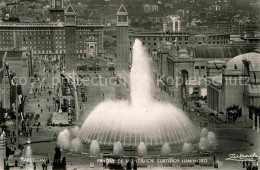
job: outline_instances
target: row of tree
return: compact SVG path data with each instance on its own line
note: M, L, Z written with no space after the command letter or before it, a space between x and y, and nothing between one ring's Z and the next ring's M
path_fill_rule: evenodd
M242 108L238 105L232 105L228 107L227 106L226 111L228 119L233 121L233 122L237 120L237 118L241 117L242 115ZM249 106L249 117L252 121L253 120L253 116L255 113L255 117L260 116L260 106Z

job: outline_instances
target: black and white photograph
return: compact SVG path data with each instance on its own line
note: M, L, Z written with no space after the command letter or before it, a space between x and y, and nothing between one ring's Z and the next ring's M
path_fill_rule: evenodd
M0 0L0 170L215 170L258 170L260 155L260 0Z

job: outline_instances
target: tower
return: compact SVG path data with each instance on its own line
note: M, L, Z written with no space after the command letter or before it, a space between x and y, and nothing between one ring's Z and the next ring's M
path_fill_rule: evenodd
M4 130L3 132L0 136L0 169L5 169L5 164L6 154L6 150L5 135L6 137Z
M64 22L64 0L51 0L50 9L50 16L51 22Z
M128 26L129 28L128 19L128 13L123 4L122 4L119 9L116 15L117 15L117 23L116 27L117 35L117 69L121 69L128 70L129 68L130 59L129 54L129 43Z
M72 5L71 4L66 8L65 13L65 37L66 45L65 43L66 49L65 61L66 63L66 71L70 72L78 70L77 69L77 65L76 42L77 41L76 38L76 13Z

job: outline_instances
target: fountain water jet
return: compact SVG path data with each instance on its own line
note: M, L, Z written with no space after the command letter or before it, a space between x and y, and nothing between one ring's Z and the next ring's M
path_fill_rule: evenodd
M32 158L32 150L30 145L26 147L25 154L25 158L29 159ZM29 169L33 169L33 163L29 161L30 162L27 162L26 168Z
M211 150L215 150L216 148L216 138L215 133L211 132L208 132L207 139L209 143L209 149Z
M90 148L90 155L91 157L95 157L99 156L100 152L100 150L99 145L97 140L93 140L91 143Z
M209 143L207 139L203 137L201 138L200 139L199 146L199 150L202 152L208 152L209 150Z
M183 154L190 155L192 153L193 149L193 145L190 143L184 143L183 145L182 152Z
M70 139L71 138L70 131L68 129L64 129L63 131L59 133L57 141L58 146L63 150L68 150L70 147L70 142L71 144Z
M144 142L141 142L138 146L137 151L139 156L146 156L147 152L146 146Z
M161 154L164 156L169 156L171 153L171 148L169 143L165 143L162 148L161 150Z
M78 136L80 129L78 126L75 126L75 127L71 129L71 133L74 138Z
M114 101L110 100L106 100L97 105L91 113L90 113L80 129L79 136L84 142L89 143L93 140L97 140L100 145L113 145L116 141L120 141L124 147L135 146L142 142L147 146L161 146L165 143L176 144L193 141L196 137L197 132L196 129L185 114L179 109L168 102L160 102L153 98L154 84L151 68L151 61L145 47L142 46L142 42L136 39L133 48L133 54L131 71L130 76L130 81L131 91L130 100L120 100Z
M201 131L200 135L201 139L202 137L207 138L208 132L207 128L203 128Z
M79 138L74 138L71 142L71 148L73 152L77 152L77 153L82 151L82 146L81 139Z
M123 151L123 147L120 141L118 141L114 144L113 153L113 154L118 155L122 155Z

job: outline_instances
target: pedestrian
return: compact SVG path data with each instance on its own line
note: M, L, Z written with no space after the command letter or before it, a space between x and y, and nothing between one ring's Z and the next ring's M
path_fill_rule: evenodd
M47 98L47 103L49 100L49 98Z
M33 164L34 170L36 170L36 163L34 161Z
M133 169L136 170L137 170L137 164L136 160L134 160Z
M131 170L131 160L129 158L129 162L128 160L126 167L127 170Z
M41 113L43 113L43 109L41 109Z
M30 138L32 135L32 130L33 130L30 126L29 131Z
M40 106L40 104L38 104L38 109Z

